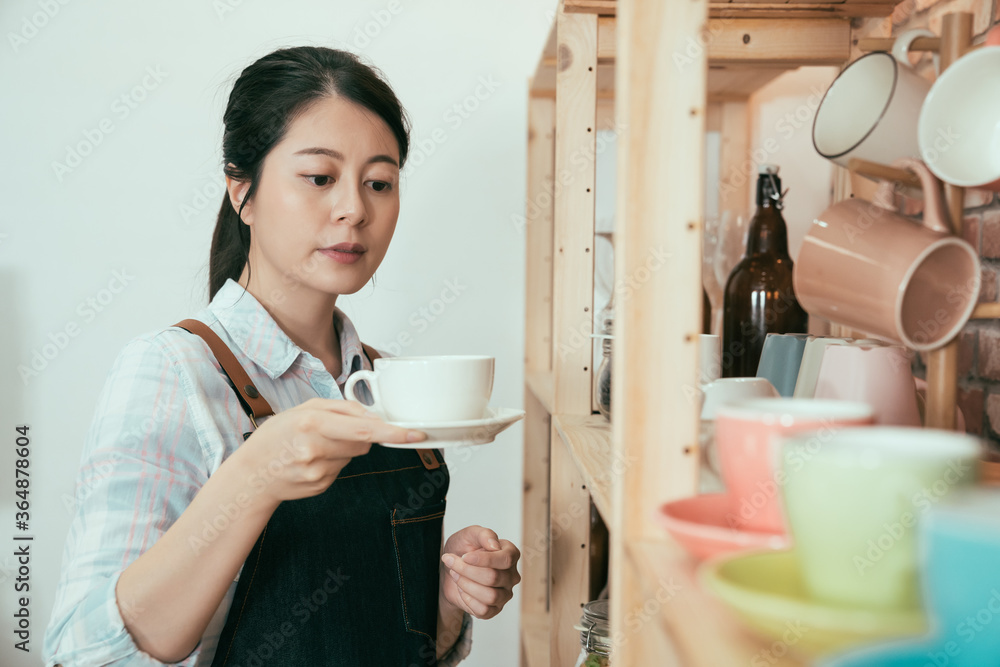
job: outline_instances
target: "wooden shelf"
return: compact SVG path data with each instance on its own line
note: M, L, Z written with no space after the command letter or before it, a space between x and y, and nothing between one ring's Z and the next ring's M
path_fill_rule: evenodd
M707 50L709 65L707 84L707 101L743 99L782 73L801 66L841 64L850 57L851 24L842 17L789 19L778 22L757 17L744 17L710 19L705 28L704 46ZM616 17L602 15L597 22L597 99L613 99L615 89ZM556 86L557 48L554 25L531 83L531 95L536 96L554 96ZM682 67L690 62L689 54L679 53L675 59L675 66Z
M845 18L890 16L900 0L791 0L766 2L768 0L729 0L727 1L710 1L709 6L709 14L713 17L722 17L733 16L763 18L817 18L833 16ZM617 11L617 0L564 0L565 11L613 16Z
M641 586L640 599L647 601L643 608L655 611L655 624L652 619L639 631L660 633L674 646L681 665L688 667L716 667L732 665L766 664L775 667L802 667L810 663L789 653L780 658L769 650L772 643L754 635L723 605L703 591L697 581L696 571L697 563L674 541L668 539L662 542L634 542L626 550L630 566L636 569Z
M612 524L611 484L614 473L614 461L611 443L611 425L601 414L587 416L567 415L554 415L553 424L569 451L602 518L610 528Z
M539 372L531 372L526 374L526 382L528 387L536 398L543 406L550 415L553 411L554 378L551 371L541 371Z
M527 302L525 353L526 380L524 532L521 635L522 667L573 665L579 650L579 632L572 629L582 606L602 589L596 545L608 536L591 532L591 502L610 530L612 621L618 667L721 667L760 664L801 667L804 659L770 653L773 643L757 635L722 603L701 590L696 580L697 563L660 529L651 511L661 503L697 492L697 415L682 391L697 378L695 343L700 326L701 295L675 288L699 281L705 129L711 126L721 133L720 168L736 170L752 147L748 96L783 73L807 65L845 65L853 52L852 17L890 16L898 0L688 0L562 0L531 81L528 105L528 172L525 235ZM596 137L605 128L616 132L617 148L615 286L641 276L641 285L616 305L615 401L622 408L613 425L591 412L594 255L596 159L603 146ZM674 259L654 271L646 264L650 248L670 248ZM737 185L719 203L748 201L749 185Z

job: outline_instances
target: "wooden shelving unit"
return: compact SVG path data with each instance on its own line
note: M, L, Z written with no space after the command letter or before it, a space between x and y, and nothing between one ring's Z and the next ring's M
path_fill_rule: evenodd
M703 218L704 133L708 127L722 131L721 173L735 173L749 148L748 96L781 73L805 65L844 65L859 54L856 39L889 35L856 33L851 18L891 15L896 0L786 1L563 0L532 80L528 112L526 356L522 629L522 666L573 666L580 649L576 624L583 604L595 598L590 559L591 503L610 529L612 634L625 640L616 644L615 667L724 667L749 663L770 646L696 585L695 562L655 523L654 510L664 502L696 493L698 472L697 416L684 387L696 386L697 341L701 320L701 226ZM616 188L615 285L634 284L627 294L616 293L612 424L592 412L595 158L598 130L611 130L618 135L618 180ZM748 202L752 177L720 194L720 211L728 200ZM652 271L648 262L652 248L668 252L670 259ZM792 653L771 664L807 665Z

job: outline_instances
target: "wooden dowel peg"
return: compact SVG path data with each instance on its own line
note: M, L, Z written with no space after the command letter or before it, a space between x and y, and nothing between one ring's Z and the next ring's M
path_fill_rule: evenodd
M899 169L886 165L856 158L849 160L848 168L851 171L876 180L891 180L912 188L921 189L922 185L918 176L910 171Z
M971 319L1000 319L1000 303L981 303L976 306L971 316Z
M858 40L857 48L864 53L878 51L891 52L895 41L893 38L863 38ZM939 52L941 41L939 37L918 37L912 43L909 49L911 51L920 51Z

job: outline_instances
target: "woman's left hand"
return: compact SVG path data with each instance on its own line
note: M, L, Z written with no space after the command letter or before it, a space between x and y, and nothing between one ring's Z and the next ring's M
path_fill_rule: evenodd
M513 587L522 580L516 568L520 553L516 546L508 540L502 540L490 529L475 525L464 528L449 537L444 546L440 587L442 597L453 605L479 619L488 619L498 614L513 595Z

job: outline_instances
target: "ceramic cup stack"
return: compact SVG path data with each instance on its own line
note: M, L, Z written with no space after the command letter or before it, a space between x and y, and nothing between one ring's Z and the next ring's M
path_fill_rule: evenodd
M778 392L770 382L763 378L721 378L712 382L702 388L702 402L700 414L699 437L699 446L701 454L700 481L699 490L703 493L720 493L724 488L720 475L720 468L715 440L715 427L718 410L725 405L753 398L778 397Z
M792 547L784 551L742 554L708 561L700 571L704 584L764 634L779 639L792 623L807 630L796 638L796 650L808 654L825 654L869 641L920 635L928 628L918 584L919 555L917 538L930 511L952 495L975 484L982 447L977 438L949 431L915 428L871 426L796 433L778 442L783 488L783 505Z
M835 429L847 425L871 424L872 409L862 403L808 399L783 399L771 393L770 397L728 402L718 406L714 415L714 442L724 489L668 503L660 508L659 519L669 533L695 556L701 558L747 549L780 549L788 546L787 533L781 507L783 481L774 444L776 437L808 429ZM724 385L772 387L762 378L733 378Z
M702 493L716 493L723 490L714 445L714 435L715 415L720 406L749 398L778 396L775 389L766 379L750 378L730 378L720 379L721 369L721 342L719 336L703 334L700 337L699 360L699 380L698 393L700 404L699 448L701 457L699 488Z

